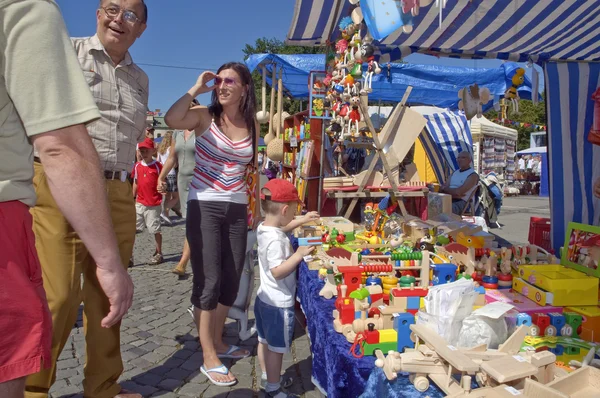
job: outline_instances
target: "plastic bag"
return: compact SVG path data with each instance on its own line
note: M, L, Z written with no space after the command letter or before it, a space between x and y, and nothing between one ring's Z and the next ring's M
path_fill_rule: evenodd
M460 347L469 348L484 344L486 344L488 349L497 349L499 345L505 342L508 337L508 330L504 315L514 307L511 305L499 302L494 302L475 311L463 320L457 344Z

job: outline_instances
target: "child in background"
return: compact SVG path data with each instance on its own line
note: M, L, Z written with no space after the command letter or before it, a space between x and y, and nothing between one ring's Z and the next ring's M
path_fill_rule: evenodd
M319 218L318 212L311 212L300 218L294 220L297 206L300 201L297 189L290 182L280 179L273 179L266 183L261 192L262 207L265 214L265 220L257 229L260 282L254 309L259 343L258 352L259 360L262 371L261 386L264 381L266 397L287 398L295 396L283 392L281 384L281 374L283 354L289 352L294 330L294 308L296 288L296 269L305 256L309 255L315 248L307 246L301 247L294 253L287 233L299 226Z
M139 145L139 150L142 160L136 163L132 171L133 185L133 194L136 199L136 229L141 232L145 225L150 234L154 234L156 245L156 250L149 262L150 265L156 265L163 262L162 249L161 220L160 216L162 212L162 196L158 191L158 178L162 169L162 165L153 159L155 150L153 141L147 138Z

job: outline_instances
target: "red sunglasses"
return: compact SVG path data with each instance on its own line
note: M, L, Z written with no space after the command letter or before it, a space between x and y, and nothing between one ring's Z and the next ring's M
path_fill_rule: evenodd
M232 86L236 84L236 80L232 78L222 78L218 76L216 77L215 78L215 85L219 86L224 82L226 86Z

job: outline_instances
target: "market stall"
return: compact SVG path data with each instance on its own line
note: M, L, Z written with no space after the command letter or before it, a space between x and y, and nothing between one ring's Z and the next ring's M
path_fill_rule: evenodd
M600 79L600 68L595 64L554 64L547 61L597 61L600 53L596 37L600 32L599 3L590 1L558 1L555 7L539 7L536 2L498 0L431 2L318 1L298 0L288 43L310 45L354 41L354 32L348 33L348 20L366 27L356 39L370 41L380 55L394 59L416 52L463 57L492 57L545 64L549 110L550 156L554 144L567 161L553 168L563 179L552 178L552 197L564 200L552 203L552 213L564 205L561 223L552 231L554 247L565 244L565 255L560 260L534 246L502 248L466 227L400 217L391 231L377 231L377 221L384 217L393 198L364 207L366 222L350 231L341 232L341 224L324 224L299 240L299 244L317 244L323 250L316 256L322 266L320 291L302 292L307 318L319 316L308 309L310 300L333 300L333 329L345 337L352 353L360 357L375 354L375 365L386 375L373 388L374 392L407 380L424 396L438 388L451 397L552 396L599 396L600 371L593 366L598 335L598 262L600 258L600 230L584 225L566 224L566 220L591 220L597 212L592 199L593 173L598 155L590 144L600 143L600 118L594 120L594 101L600 98L594 91ZM489 101L490 92L474 84L457 88L467 121L474 119ZM349 384L349 376L359 377L349 368L340 373L330 364L312 375L328 385L323 387L329 395ZM513 74L503 102L511 105L510 112L518 112L517 89L524 79L525 70L519 67ZM315 340L328 326L323 319L308 329L313 349L323 342ZM373 55L368 61L366 81L382 59ZM335 59L346 63L347 48L341 43ZM356 385L347 395L356 396L362 393ZM350 244L360 235L367 243ZM565 204L570 193L575 190L573 203ZM561 130L569 131L566 137L560 137ZM480 282L478 291L472 281Z
M548 176L548 164L547 149L546 145L541 147L530 148L519 151L515 154L520 157L533 156L539 156L540 164L538 168L540 172L534 171L526 171L522 173L523 177L522 179L526 181L533 181L537 182L538 186L535 192L537 192L540 197L549 197Z
M481 175L486 175L490 173L495 173L502 184L514 181L516 168L515 163L515 156L518 134L517 130L494 123L483 116L479 118L475 117L470 122L470 129L472 137L473 147L473 161L474 169Z

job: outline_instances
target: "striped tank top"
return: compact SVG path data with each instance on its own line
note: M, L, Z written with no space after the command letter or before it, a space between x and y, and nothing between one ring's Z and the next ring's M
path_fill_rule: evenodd
M252 161L253 151L251 136L234 142L221 132L217 125L213 121L208 129L203 134L196 138L195 145L195 166L192 178L188 200L230 202L244 204L248 204L246 177L246 167Z

